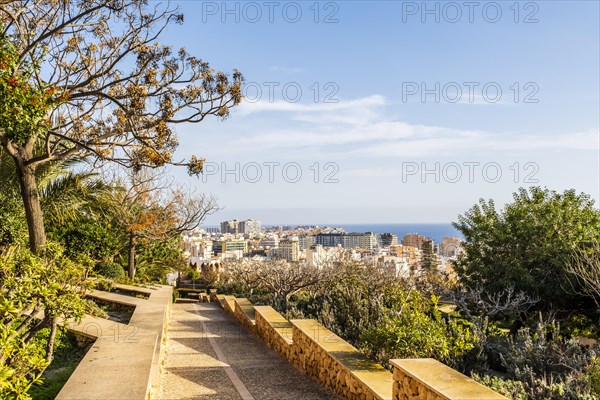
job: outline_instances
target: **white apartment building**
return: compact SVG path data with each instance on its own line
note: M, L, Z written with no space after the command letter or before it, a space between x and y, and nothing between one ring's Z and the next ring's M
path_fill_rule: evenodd
M221 223L221 233L224 234L235 234L233 235L240 233L240 223L239 221L234 219L234 220L225 221Z
M298 237L291 237L293 238L284 239L279 242L278 252L278 256L283 259L294 262L299 260L300 251Z
M239 224L239 229L240 233L247 234L257 234L261 233L262 229L261 223L260 221L248 219L249 220L241 221Z
M347 249L358 248L365 249L371 251L377 244L377 240L376 235L370 232L365 233L349 233L342 236L342 246Z
M274 235L271 235L267 236L261 240L261 246L266 249L268 248L271 249L278 248L279 246L279 240L278 236Z

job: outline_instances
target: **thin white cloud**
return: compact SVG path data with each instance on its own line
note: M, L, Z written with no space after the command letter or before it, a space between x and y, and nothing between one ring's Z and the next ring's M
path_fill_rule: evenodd
M406 157L449 156L466 154L491 153L504 151L519 152L533 152L543 150L587 150L598 151L600 147L598 141L600 132L596 131L578 132L553 135L532 135L502 134L487 132L476 133L449 129L440 131L440 134L432 137L423 137L404 142L398 142L372 143L366 146L349 152L350 155L365 157Z
M246 153L250 151L265 154L292 155L296 157L303 153L311 157L322 155L341 158L354 157L376 158L381 157L435 157L486 154L502 151L509 152L533 152L541 150L599 150L599 130L558 134L520 134L513 132L496 132L481 130L469 130L438 126L414 124L388 119L385 112L386 99L378 94L366 97L334 103L322 103L314 104L260 101L255 103L245 103L237 110L240 120L253 117L269 126L259 129L249 122L242 122L243 134L228 149L234 152ZM262 118L269 113L268 119Z

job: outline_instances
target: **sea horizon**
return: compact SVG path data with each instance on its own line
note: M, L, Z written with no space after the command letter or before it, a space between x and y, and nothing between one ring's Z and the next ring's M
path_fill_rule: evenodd
M397 236L399 242L404 235L414 233L420 234L433 240L437 243L441 243L443 237L457 237L464 239L461 233L453 227L451 223L384 223L362 224L335 224L313 223L292 224L286 223L279 224L263 224L263 228L267 228L281 226L288 226L292 227L301 226L313 226L335 228L342 228L347 232L358 232L362 233L367 232L371 232L376 234L391 233ZM219 225L206 225L205 228L219 228Z

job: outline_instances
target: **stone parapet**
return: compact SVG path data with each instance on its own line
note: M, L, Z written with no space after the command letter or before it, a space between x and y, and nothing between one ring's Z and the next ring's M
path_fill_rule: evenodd
M351 400L392 400L392 374L380 365L371 361L354 347L314 320L304 319L289 321L293 326L293 341L290 358L296 367L346 399Z
M62 400L149 399L156 391L159 380L160 368L160 360L164 355L167 324L172 298L172 286L154 286L143 288L125 285L115 285L115 287L130 291L138 291L150 296L144 299L109 292L93 291L88 295L100 300L136 307L128 324L123 324L86 315L78 324L72 321L65 322L66 328L76 335L94 341L92 346L63 387L55 399Z
M449 367L431 358L425 359L403 359L389 360L394 368L393 400L507 400L506 398Z

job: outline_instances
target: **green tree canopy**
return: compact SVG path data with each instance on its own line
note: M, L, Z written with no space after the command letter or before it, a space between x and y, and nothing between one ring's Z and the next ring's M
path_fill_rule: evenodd
M594 202L588 195L570 190L561 193L533 186L528 190L522 188L513 195L514 200L500 211L496 210L494 201L482 199L453 224L465 237L464 252L458 259L456 270L462 282L469 286L478 286L496 294L511 284L516 290L540 297L540 307L569 310L586 307L586 298L577 294L576 282L566 268L574 251L589 251L600 242L600 211L594 207Z

